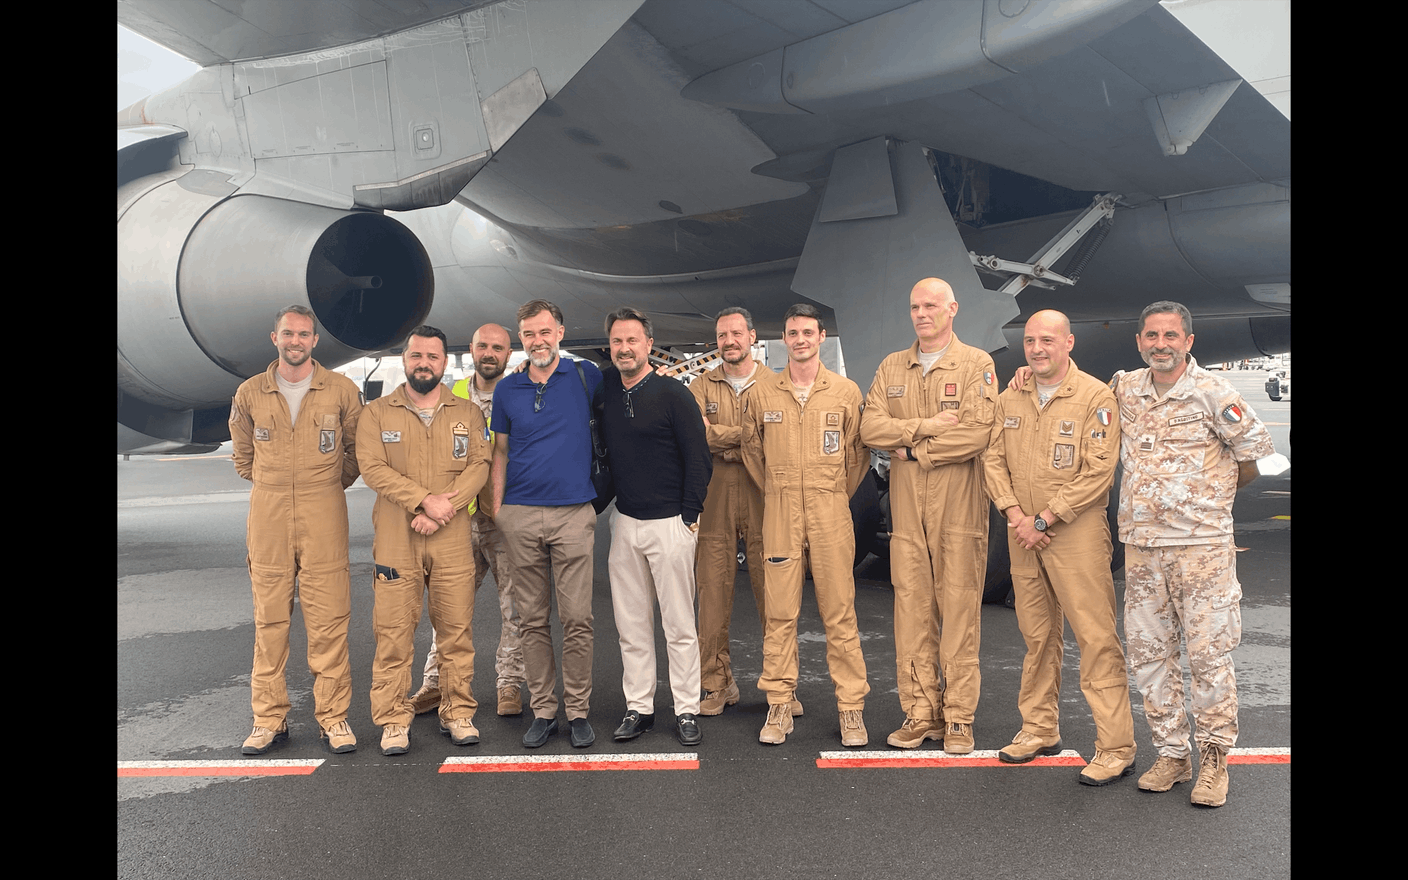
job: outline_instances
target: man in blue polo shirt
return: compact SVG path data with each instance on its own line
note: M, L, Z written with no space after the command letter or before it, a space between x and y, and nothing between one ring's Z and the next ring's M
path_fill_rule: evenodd
M587 718L592 687L593 638L592 587L595 514L592 504L595 494L589 475L592 455L589 424L590 400L602 378L597 366L582 360L586 388L573 362L560 360L557 349L565 333L562 311L550 301L534 300L518 309L519 336L529 360L526 371L505 376L494 390L491 428L496 437L492 473L494 520L503 533L518 591L524 663L534 719L522 742L529 748L542 747L557 730L556 666L550 626L551 584L555 584L563 636L563 696L573 747L586 748L596 739Z

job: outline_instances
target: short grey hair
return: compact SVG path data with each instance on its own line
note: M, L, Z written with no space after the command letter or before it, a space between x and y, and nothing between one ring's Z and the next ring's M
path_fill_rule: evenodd
M1147 306L1141 311L1138 330L1142 334L1147 318L1152 314L1170 313L1179 315L1185 335L1192 335L1192 324L1191 313L1183 304L1171 301L1158 301Z

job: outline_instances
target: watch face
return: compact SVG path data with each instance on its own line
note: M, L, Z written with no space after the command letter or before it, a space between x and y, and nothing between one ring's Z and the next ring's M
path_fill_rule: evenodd
M1044 519L1039 516L1036 516L1034 522L1035 528L1039 531L1046 531L1048 524Z

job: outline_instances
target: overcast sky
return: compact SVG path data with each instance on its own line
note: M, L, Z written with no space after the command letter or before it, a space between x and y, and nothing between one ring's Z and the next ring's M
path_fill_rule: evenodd
M117 110L122 109L149 95L179 83L199 69L196 64L118 25L117 32Z

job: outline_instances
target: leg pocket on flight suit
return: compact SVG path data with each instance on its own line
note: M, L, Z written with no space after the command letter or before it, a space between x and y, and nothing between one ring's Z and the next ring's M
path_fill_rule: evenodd
M382 573L378 572L373 578L374 597L373 619L376 630L390 633L406 627L413 628L418 621L422 603L419 596L411 597L410 593L415 592L415 579L404 576L382 579ZM376 570L384 567L375 565Z
M961 590L979 590L983 584L986 564L986 537L977 530L950 528L944 530L940 543L942 554L940 575L945 586Z
M1190 664L1211 667L1221 665L1240 644L1241 630L1240 588L1236 587L1226 595L1213 598L1211 605L1196 615L1196 621L1189 621L1192 625L1185 624L1185 636L1187 640Z

